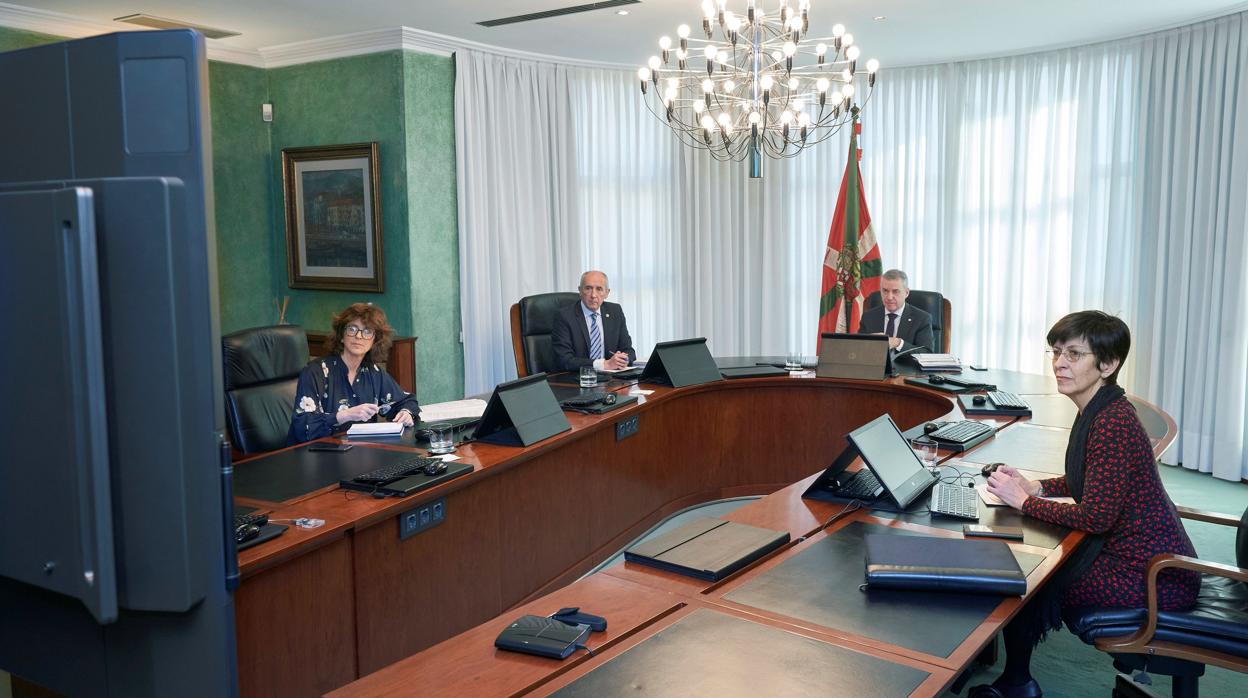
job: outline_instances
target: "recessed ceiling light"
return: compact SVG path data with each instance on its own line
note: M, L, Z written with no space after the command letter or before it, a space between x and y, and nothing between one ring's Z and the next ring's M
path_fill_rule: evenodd
M616 13L617 15L624 16L630 14L628 10L618 10Z
M879 16L875 16L874 15L873 20L878 21L883 21L887 19L886 16L881 15Z

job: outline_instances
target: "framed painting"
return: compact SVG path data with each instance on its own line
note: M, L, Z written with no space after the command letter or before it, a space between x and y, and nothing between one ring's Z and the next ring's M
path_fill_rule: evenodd
M285 210L289 287L305 289L380 292L384 289L382 230L379 182L379 151L377 142L343 145L289 148L282 149L282 169Z

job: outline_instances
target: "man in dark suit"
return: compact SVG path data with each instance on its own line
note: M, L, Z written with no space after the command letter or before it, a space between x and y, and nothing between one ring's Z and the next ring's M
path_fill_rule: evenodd
M599 271L588 271L582 274L578 290L581 300L564 308L555 316L551 337L556 362L561 370L574 370L591 363L596 369L615 370L627 368L636 358L622 309L618 304L604 302L610 292L606 275Z
M904 351L918 346L925 347L927 352L935 352L931 316L921 309L907 305L905 301L909 294L908 277L902 270L890 269L882 275L880 292L883 305L866 310L861 319L858 332L862 334L884 334L890 337L889 344L894 351Z

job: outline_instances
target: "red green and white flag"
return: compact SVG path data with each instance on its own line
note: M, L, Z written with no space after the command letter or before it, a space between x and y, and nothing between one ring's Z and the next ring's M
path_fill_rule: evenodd
M863 190L858 161L857 137L860 132L860 125L856 121L850 141L848 159L840 189L823 262L820 308L819 332L854 333L858 331L865 299L880 288L882 265Z

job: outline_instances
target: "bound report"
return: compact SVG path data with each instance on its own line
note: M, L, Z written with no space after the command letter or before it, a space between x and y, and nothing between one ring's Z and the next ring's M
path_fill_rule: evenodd
M775 531L707 517L695 520L675 530L625 550L625 560L711 581L720 580L788 542L790 537L788 532Z
M865 537L866 551L866 582L869 589L896 589L1012 595L1025 595L1027 588L1026 578L1008 545L1002 542L901 535L869 534Z

